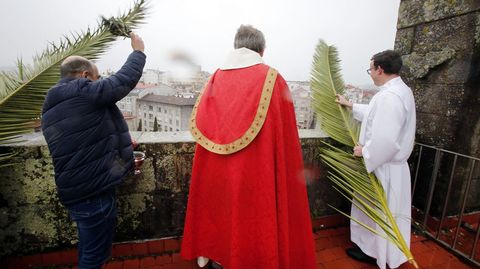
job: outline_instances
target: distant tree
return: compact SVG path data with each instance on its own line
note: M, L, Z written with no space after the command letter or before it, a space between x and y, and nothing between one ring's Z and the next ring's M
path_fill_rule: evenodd
M154 119L154 123L153 130L154 132L158 132L159 131L158 124L156 116Z
M140 131L141 133L142 129L142 121L140 118L138 126L137 131Z

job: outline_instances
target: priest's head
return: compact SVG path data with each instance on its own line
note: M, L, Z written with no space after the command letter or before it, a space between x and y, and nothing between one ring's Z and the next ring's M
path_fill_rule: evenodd
M402 66L402 60L400 55L396 52L392 50L387 50L376 54L371 58L370 67L367 71L371 77L375 85L380 86L387 82L391 79L399 76L400 70Z
M262 57L265 49L265 39L263 33L259 30L255 28L250 25L241 25L237 31L234 41L234 49L238 49L243 47L259 53Z

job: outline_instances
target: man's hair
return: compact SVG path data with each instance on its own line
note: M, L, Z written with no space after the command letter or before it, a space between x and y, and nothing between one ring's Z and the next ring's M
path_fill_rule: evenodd
M387 50L381 52L374 55L371 59L373 63L376 70L379 66L383 69L386 74L399 74L401 68L403 63L400 54L392 50Z
M61 76L62 78L67 77L73 77L80 73L84 71L88 71L92 72L93 68L92 63L88 60L82 57L77 56L73 56L64 60L61 65L60 70Z
M265 48L265 39L263 33L250 25L241 25L237 31L234 42L234 48L236 49L244 47L254 51L258 53L262 53Z

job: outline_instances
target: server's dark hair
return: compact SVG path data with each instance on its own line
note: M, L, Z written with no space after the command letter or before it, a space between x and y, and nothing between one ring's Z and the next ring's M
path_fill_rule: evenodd
M402 60L400 54L392 50L388 50L380 52L374 55L371 59L376 70L377 69L379 65L384 71L387 74L399 74L402 66L403 65Z

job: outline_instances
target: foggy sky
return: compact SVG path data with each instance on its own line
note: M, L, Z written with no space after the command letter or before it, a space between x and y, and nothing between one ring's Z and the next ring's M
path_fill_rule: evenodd
M147 60L146 68L165 70L169 68L169 55L176 52L186 53L205 70L211 73L222 63L227 53L233 49L233 39L237 28L242 24L250 24L264 32L267 47L264 56L265 63L275 67L288 80L309 80L310 71L315 47L319 39L323 39L328 43L337 46L342 61L343 77L346 82L358 85L371 84L370 78L365 71L369 66L369 60L374 53L393 48L400 0L255 0L232 1L228 0L150 0L152 8L145 24L137 31L145 41ZM85 0L81 1L65 0L7 0L0 3L0 34L2 38L0 54L0 67L13 66L18 56L29 62L34 54L43 50L50 41L58 41L63 35L97 26L99 15L110 16L116 15L121 11L126 11L132 4L133 0ZM117 70L123 63L131 50L129 40L119 39L98 63L100 71Z

